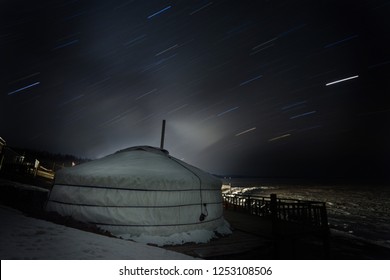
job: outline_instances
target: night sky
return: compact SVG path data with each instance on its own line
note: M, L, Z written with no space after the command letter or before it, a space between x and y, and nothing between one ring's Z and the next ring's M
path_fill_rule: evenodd
M130 146L141 145L160 146L161 120L167 120L165 147L174 156L212 173L286 177L359 178L390 179L390 1L293 1L262 0L242 1L154 1L148 0L92 1L1 1L0 16L0 136L6 140L8 145L92 158L98 158Z

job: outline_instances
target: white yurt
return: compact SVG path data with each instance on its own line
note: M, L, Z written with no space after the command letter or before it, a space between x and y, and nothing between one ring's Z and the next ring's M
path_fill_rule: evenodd
M147 146L138 146L119 151L103 158L58 171L47 203L46 210L56 212L63 216L69 216L80 221L91 223L118 236L143 241L142 237L146 238L145 242L160 243L156 241L156 237L166 238L164 242L170 244L199 241L199 235L208 240L217 232L223 234L229 231L223 217L223 209L221 191L221 181L212 175L173 157L165 150ZM176 241L169 238L169 236L181 239Z

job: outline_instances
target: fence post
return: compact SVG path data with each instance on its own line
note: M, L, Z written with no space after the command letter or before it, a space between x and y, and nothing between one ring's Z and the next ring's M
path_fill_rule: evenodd
M270 210L271 214L272 232L273 236L275 237L277 233L277 227L276 229L277 223L277 195L275 194L271 194L270 197Z
M270 210L273 222L274 221L276 221L277 217L277 195L275 194L271 194L270 197Z
M277 259L279 258L279 245L280 247L277 228L277 195L275 194L270 194L270 204L271 220L271 224L272 236L274 248L274 258Z
M326 206L324 202L321 208L321 225L324 229L328 229L328 219L327 215Z
M323 239L324 252L325 258L329 258L330 254L330 232L328 222L327 212L325 203L324 202L322 206L320 209L321 220L321 224Z

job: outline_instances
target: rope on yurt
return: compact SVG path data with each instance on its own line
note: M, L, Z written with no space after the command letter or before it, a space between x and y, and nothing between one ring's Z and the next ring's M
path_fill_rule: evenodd
M200 177L196 173L186 166L179 161L174 158L169 156L170 160L171 159L180 165L193 174L198 178L199 182L200 203L200 211L201 213L199 217L199 221L203 222L208 215L207 207L206 203L203 203L202 188L202 182ZM203 207L205 208L205 212L204 214Z

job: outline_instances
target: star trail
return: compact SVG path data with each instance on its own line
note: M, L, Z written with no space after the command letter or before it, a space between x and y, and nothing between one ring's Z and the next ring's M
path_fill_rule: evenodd
M9 145L91 158L98 158L130 146L141 145L159 146L162 119L167 120L165 146L170 154L212 173L276 177L353 177L360 176L389 178L390 154L390 106L388 94L390 89L390 23L388 19L390 8L387 0L363 1L283 1L279 0L241 1L158 1L125 0L105 1L7 1L2 2L0 25L1 70L0 75L0 135Z
M353 76L345 78L331 82L327 83L326 86L332 85L335 84L346 81L353 79L355 79L359 77L360 76L356 75L354 76Z

